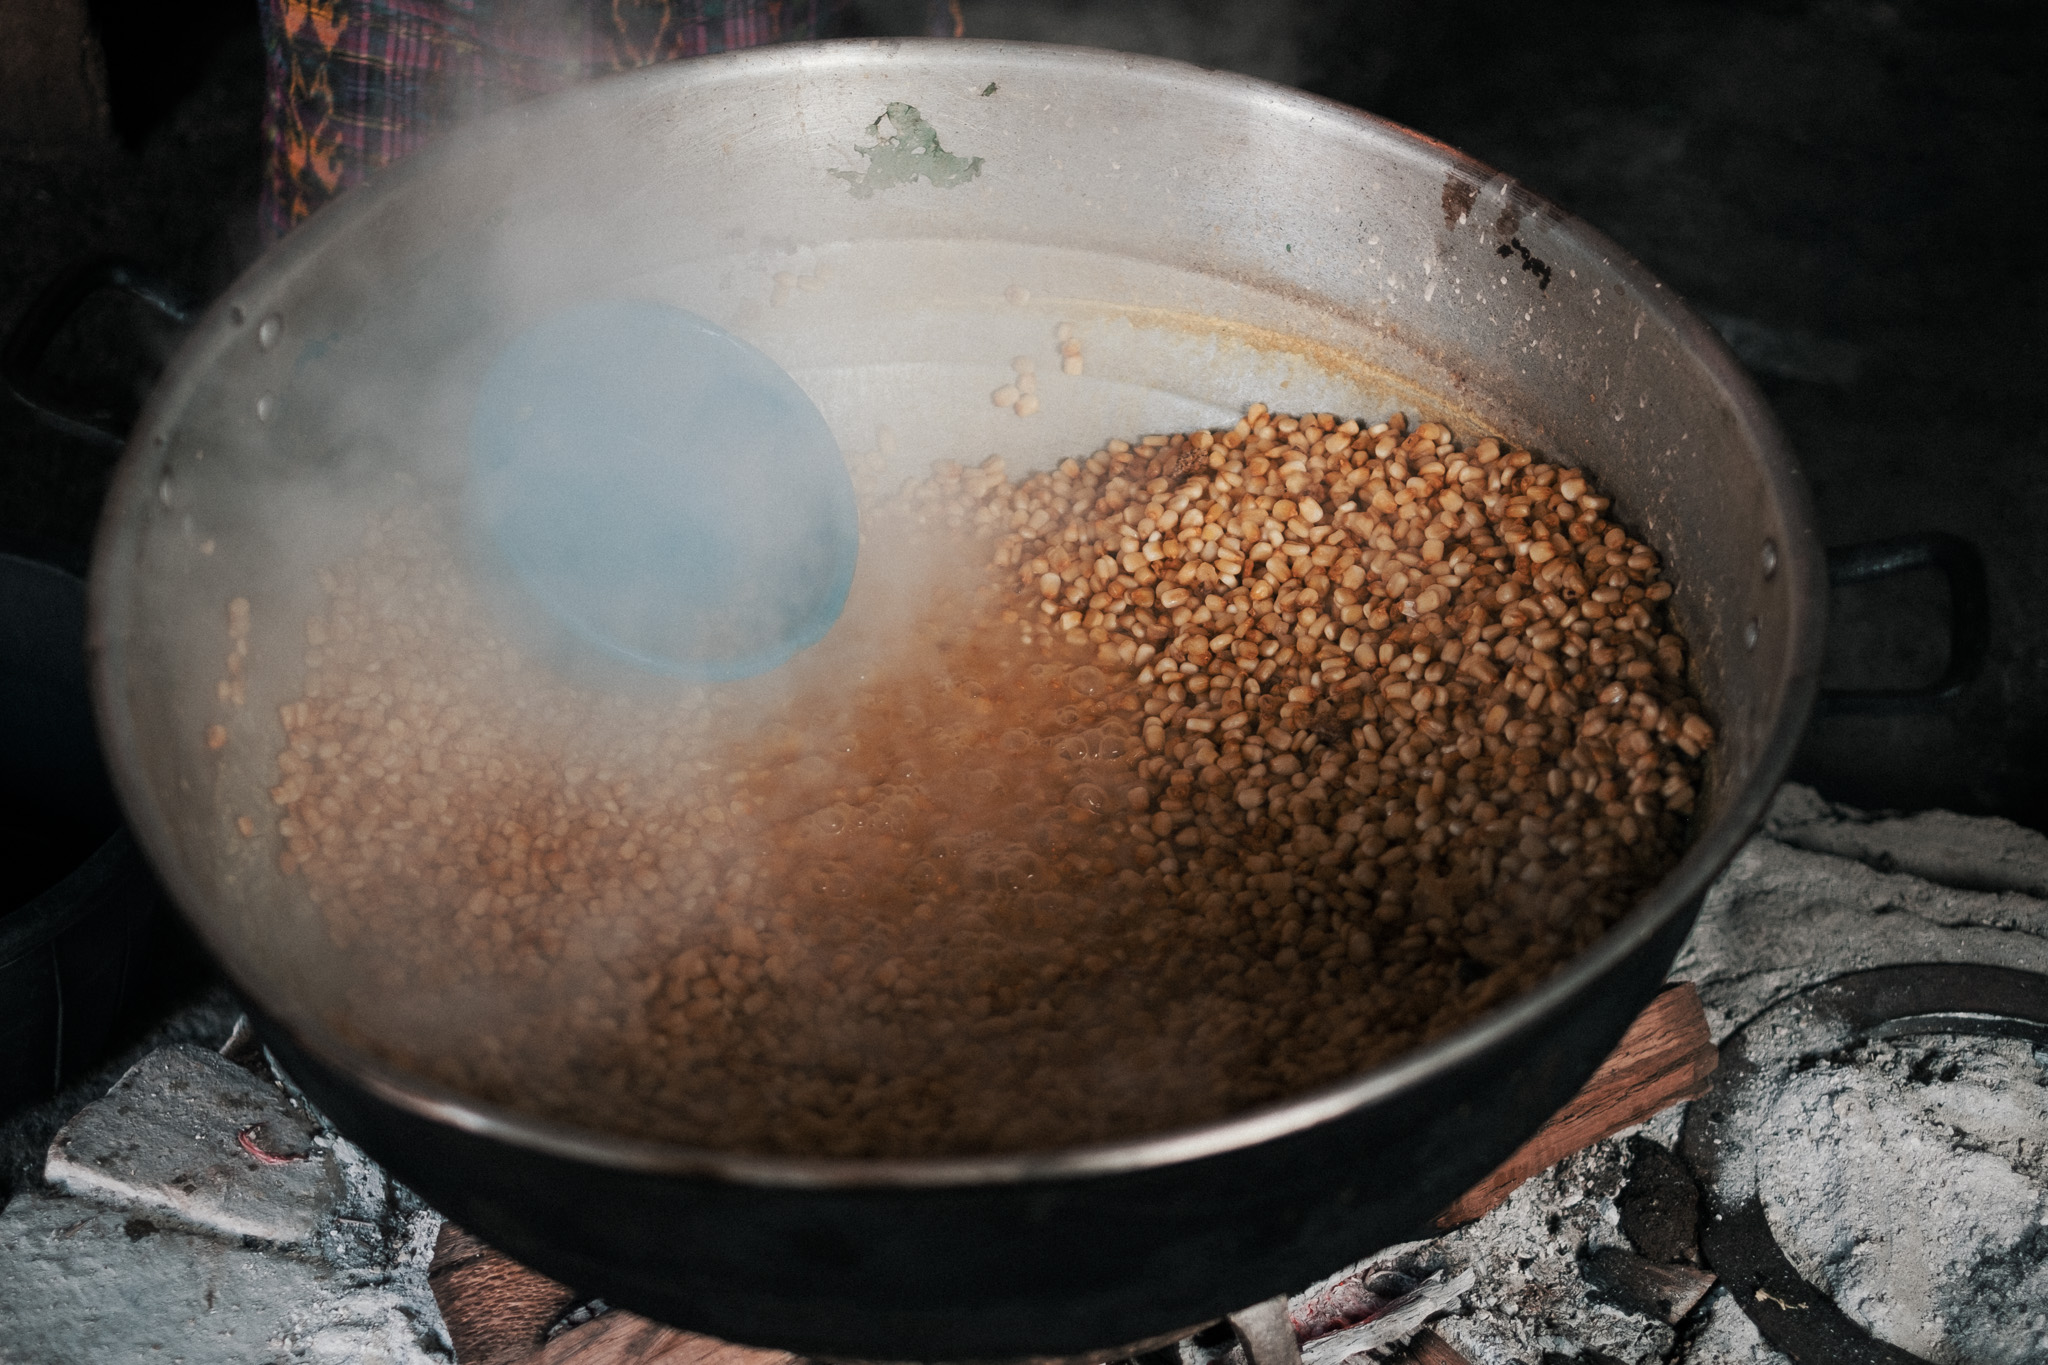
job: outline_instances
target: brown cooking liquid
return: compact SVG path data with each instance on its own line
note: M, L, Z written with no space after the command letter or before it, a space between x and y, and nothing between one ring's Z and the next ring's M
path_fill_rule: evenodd
M581 1122L744 1149L844 1152L1002 1149L1154 1128L1186 1114L1217 1114L1281 1092L1269 1065L1294 1052L1255 1036L1241 962L1200 948L1128 831L1139 744L1134 693L1078 649L1027 649L990 608L993 574L917 584L929 603L892 643L859 639L896 583L872 576L859 586L838 637L805 656L764 703L758 683L708 689L667 722L640 705L575 696L472 635L451 657L385 661L424 691L428 676L494 675L466 731L517 730L481 743L481 761L438 787L459 816L452 849L386 839L380 860L323 856L316 841L303 865L338 936L375 975L348 1022L370 1041L458 1087ZM428 538L385 537L371 581L397 563L454 581ZM450 997L483 1033L418 1049L374 1023L403 1017L427 1035L444 1035ZM986 545L939 544L943 562L986 563ZM1372 1051L1399 1051L1414 1035L1397 1026ZM591 740L640 729L643 748ZM390 747L367 785L399 768Z
M774 677L660 697L601 695L563 684L495 637L470 596L433 512L408 506L379 522L365 554L328 572L329 608L309 623L306 697L284 710L290 746L280 758L285 871L304 877L352 982L333 1022L373 1050L462 1091L581 1126L739 1151L904 1156L1044 1148L1122 1137L1219 1117L1370 1068L1456 1026L1541 977L1599 935L1671 861L1683 824L1673 813L1587 874L1566 858L1510 878L1488 851L1434 869L1348 855L1363 816L1335 774L1379 761L1339 729L1221 733L1223 764L1263 763L1316 828L1300 833L1192 789L1143 743L1151 675L1037 623L1039 598L973 524L894 505L870 512L860 575L839 627ZM1202 800L1204 843L1174 834L1187 800ZM1512 849L1518 828L1504 815L1499 845Z

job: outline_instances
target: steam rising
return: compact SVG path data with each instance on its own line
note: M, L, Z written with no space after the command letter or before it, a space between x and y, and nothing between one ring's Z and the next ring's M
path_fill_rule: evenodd
M316 322L286 302L263 460L250 461L250 585L264 667L250 689L256 715L285 707L275 773L284 895L306 897L327 943L290 963L324 1020L371 1051L462 1092L589 1127L755 1150L903 1154L1050 1147L1233 1113L1291 1088L1245 1066L1298 1044L1252 1016L1241 963L1132 864L1133 677L1086 650L1020 649L988 540L924 483L933 464L1003 453L1021 471L1088 454L1108 435L1231 425L1245 399L1285 391L1305 408L1383 413L1414 399L1388 379L1203 312L1324 328L1287 298L1265 312L1174 261L1008 240L1002 145L920 94L919 116L953 156L988 158L972 183L883 185L861 200L831 170L858 164L891 100L764 83L799 105L800 147L723 89L692 85L694 104L633 104L634 126L514 113L504 137L447 143L398 202L352 224L354 279L330 264ZM469 421L486 374L511 337L590 298L658 300L711 318L794 373L833 425L861 498L864 542L847 610L824 640L759 678L709 686L593 666L536 628L531 596L470 538ZM989 405L1014 355L1043 361L1033 412ZM1055 326L1087 334L1088 378L1059 369ZM751 484L771 513L792 491L772 467ZM1006 477L999 460L949 477L991 488ZM1417 1040L1391 1028L1360 1043L1391 1055ZM1046 492L1053 532L1087 508ZM1145 962L1101 949L1143 943Z
M518 336L494 363L478 397L467 508L481 556L502 561L532 610L550 612L569 638L564 647L599 651L633 666L697 680L730 680L768 671L823 637L841 611L853 574L859 532L851 482L831 433L800 388L760 353L696 316L644 301L607 301L572 307Z
M315 723L295 743L329 771L358 774L373 797L357 806L382 849L360 856L343 818L320 829L304 870L359 981L337 1023L371 1047L470 1092L577 1121L718 1145L846 1151L1024 1145L1150 1126L1153 1111L1209 1110L1219 1056L1176 1067L1176 1047L1140 1031L1034 1061L1035 1041L1007 1054L1000 1036L956 1036L956 1015L985 1016L995 995L1065 974L1087 915L1126 917L1148 908L1110 875L1060 876L1057 865L1130 783L1137 738L1106 709L1108 682L1097 667L1019 658L1003 669L977 638L973 545L891 507L877 514L848 611L827 639L777 672L742 684L622 693L568 683L497 636L446 543L447 510L414 504L382 515L363 553L331 574L331 607L313 620L307 702L317 716L351 717L347 754L326 754ZM690 1036L653 1022L712 998L739 1026L715 1056L684 1056ZM1025 1117L987 1087L1016 1069L1076 1108ZM816 1007L758 1037L746 1022L808 984ZM848 1086L874 1120L821 1131L814 1116ZM422 791L399 820L375 792L392 777ZM914 976L929 1010L874 1012ZM330 781L321 802L350 792Z

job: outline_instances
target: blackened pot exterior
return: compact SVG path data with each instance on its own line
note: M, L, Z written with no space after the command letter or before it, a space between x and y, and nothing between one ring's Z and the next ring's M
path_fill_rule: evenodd
M1427 1221L1497 1165L1574 1093L1654 993L1693 920L1684 914L1529 1027L1316 1128L1203 1158L1118 1172L931 1187L745 1186L714 1178L621 1170L493 1140L387 1102L294 1044L288 1032L269 1026L261 1032L295 1082L350 1136L447 1216L536 1270L662 1321L807 1354L874 1359L995 1360L1020 1354L1079 1355L1191 1326L1312 1281L1381 1247L1427 1234Z
M85 856L22 904L0 903L0 1118L49 1096L98 1064L132 991L160 899L144 859L121 823L92 723L84 653L86 590L78 575L53 563L0 548L0 781L8 809L31 809L60 829L74 831ZM62 851L75 841L57 837L47 846ZM8 868L6 885L13 886L16 869Z

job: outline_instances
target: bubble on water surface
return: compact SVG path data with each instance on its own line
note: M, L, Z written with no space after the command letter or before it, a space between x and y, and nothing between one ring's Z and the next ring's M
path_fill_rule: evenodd
M976 892L988 892L1000 888L1007 880L1004 857L997 851L984 849L976 851L967 857L964 878L966 888Z
M1084 666L1072 671L1067 678L1067 684L1070 690L1078 695L1086 697L1095 697L1107 689L1107 679L1100 669L1093 666Z
M871 824L881 832L896 835L908 832L915 815L915 802L907 795L897 793L878 803Z
M817 836L828 838L842 834L855 825L855 813L846 803L836 803L814 812L809 822L810 832Z
M806 736L795 727L785 723L773 723L763 728L760 734L760 743L765 757L771 761L792 759L806 748Z
M831 899L851 899L857 892L857 880L853 871L848 865L838 862L828 862L814 866L807 876L808 887L814 894Z

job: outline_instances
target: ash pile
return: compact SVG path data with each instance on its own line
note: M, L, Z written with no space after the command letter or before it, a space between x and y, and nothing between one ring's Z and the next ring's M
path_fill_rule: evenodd
M181 1041L147 1054L105 1095L71 1117L50 1145L40 1185L18 1190L0 1214L0 1361L58 1365L153 1360L232 1365L298 1361L400 1365L445 1365L455 1357L426 1278L441 1219L342 1137L275 1076L242 1027L220 1052Z
M1594 1145L1532 1179L1481 1220L1435 1240L1389 1249L1357 1272L1473 1277L1460 1306L1428 1326L1443 1345L1474 1365L1652 1365L1781 1365L1795 1359L2010 1365L2048 1360L2048 837L2003 821L1952 816L1874 817L1827 805L1809 788L1782 790L1765 827L1714 886L1672 975L1696 984L1721 1061L1710 1095ZM1453 1355L1410 1347L1409 1356L1451 1365Z

